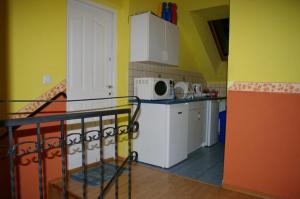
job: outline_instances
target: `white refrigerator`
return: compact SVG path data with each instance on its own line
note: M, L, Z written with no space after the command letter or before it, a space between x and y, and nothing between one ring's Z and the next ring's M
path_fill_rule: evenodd
M140 126L137 136L134 136L133 145L133 149L137 151L139 160L141 162L165 168L171 167L187 158L188 115L188 104L184 103L180 104L173 104L169 105L165 104L146 103L142 103L140 113L138 117L138 121Z
M219 117L219 101L217 100L208 100L205 105L206 111L206 116L204 120L204 146L206 146L208 147L213 145L217 143L219 139L218 131Z

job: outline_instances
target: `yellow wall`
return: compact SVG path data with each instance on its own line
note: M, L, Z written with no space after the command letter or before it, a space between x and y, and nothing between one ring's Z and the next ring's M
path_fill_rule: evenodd
M207 21L209 19L215 17L214 19L225 17L228 17L229 13L225 14L220 10L214 9L216 8L230 5L228 0L204 0L200 1L186 0L177 0L178 8L178 24L180 28L181 34L181 46L185 47L181 49L181 55L180 64L186 67L191 67L202 73L208 82L225 82L227 78L227 62L222 62L217 51L215 44L211 35Z
M3 28L6 22L9 28L1 36L1 53L1 59L7 51L8 55L2 58L7 58L7 62L1 62L1 81L5 79L3 73L9 71L6 82L1 82L1 98L14 99L34 99L66 78L66 41L67 0L45 0L41 1L31 0L9 0L6 8L4 2L1 5L4 11L7 11L7 18L5 13L1 11L1 24ZM92 1L114 9L117 15L117 66L118 70L117 79L117 95L127 95L128 87L128 72L129 50L129 23L128 19L129 1L125 0L94 0ZM49 74L52 78L52 83L48 85L42 84L42 75ZM10 112L15 112L27 104L22 103L17 103L10 106ZM7 46L3 44L8 36ZM6 90L10 92L10 97L5 91ZM1 105L1 111L4 111Z
M66 37L67 1L59 0L45 0L41 1L31 0L10 0L8 3L8 9L3 9L8 11L8 23L9 29L7 30L8 40L8 46L1 46L1 52L9 50L7 65L3 66L6 62L1 64L1 71L9 71L8 79L4 85L8 86L7 90L11 92L9 97L4 91L1 85L1 98L18 99L34 99L66 78ZM121 96L127 95L128 87L128 72L129 50L129 23L128 19L129 1L125 0L94 0L92 1L114 9L117 15L117 68L118 72L117 77L117 95ZM48 85L42 84L42 75L49 74L52 78L52 83ZM10 111L14 112L18 110L26 104L18 103L9 107ZM121 151L126 151L125 147L121 146ZM4 40L5 35L1 36L1 41Z
M10 0L8 3L8 23L9 29L7 30L8 36L8 48L4 51L8 51L8 63L6 67L9 71L8 79L6 83L10 92L9 99L34 99L66 78L66 35L67 1L63 0L45 0L41 1L31 0ZM128 0L93 0L117 11L117 30L121 30L122 34L118 34L117 41L117 64L118 68L117 85L118 95L127 95L127 83L129 48ZM46 74L52 75L52 83L48 85L42 84L42 76ZM10 107L11 111L16 111L26 104L14 104Z
M8 44L8 63L9 72L8 79L6 84L10 92L10 99L31 99L35 98L64 79L66 75L66 5L65 1L57 0L38 1L34 0L9 0L8 3ZM47 74L52 75L52 83L49 85L42 84L42 75ZM14 104L11 108L14 112L25 105L23 104Z
M300 63L299 59L300 45L300 1L296 0L266 0L262 1L240 0L230 0L230 47L229 68L228 73L229 77L229 81L271 82L300 82Z
M159 4L163 1L159 0L150 0L152 1L146 0L129 0L129 14L131 15L136 14L141 12L150 11L151 11L158 15L159 9Z

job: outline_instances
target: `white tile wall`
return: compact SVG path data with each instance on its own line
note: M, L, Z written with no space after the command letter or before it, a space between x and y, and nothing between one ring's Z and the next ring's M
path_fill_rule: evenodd
M214 89L214 90L218 91L219 96L227 96L227 83L225 82L207 82L207 88L210 90Z
M202 74L198 73L180 70L176 68L169 66L155 64L149 63L144 63L136 62L134 63L130 63L129 66L128 92L129 95L133 95L133 82L134 78L145 77L156 77L169 78L174 80L175 81L186 81L194 83L201 83L205 86L206 86L206 82Z

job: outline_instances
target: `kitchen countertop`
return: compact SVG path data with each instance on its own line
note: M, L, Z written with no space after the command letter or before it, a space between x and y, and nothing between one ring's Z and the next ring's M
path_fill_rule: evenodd
M158 104L167 104L165 105L176 104L192 102L200 101L215 100L222 100L227 98L225 97L196 97L198 98L188 99L175 99L159 100L141 100L141 103ZM136 100L132 100L134 101L130 101L132 102L136 102Z

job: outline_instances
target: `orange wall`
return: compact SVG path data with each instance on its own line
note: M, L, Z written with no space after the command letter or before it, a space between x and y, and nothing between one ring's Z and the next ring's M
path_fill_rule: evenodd
M30 154L24 156L20 158L16 158L15 164L17 165L15 171L15 179L17 186L16 190L21 198L39 198L38 185L38 173L37 154ZM45 194L47 194L47 188L48 182L61 176L61 160L58 154L60 154L60 149L51 149L45 153L45 158L43 162L43 170L44 184ZM19 128L15 133L15 142L17 143L27 141L36 141L36 134L35 125L27 125ZM60 122L51 122L53 123L41 124L41 133L43 138L51 136L60 136ZM57 114L65 113L66 109L66 103L53 103L43 109L38 115L42 115ZM7 179L9 178L8 174L7 161L2 162L6 167L1 169L1 174L5 171L4 175L1 175L1 183L5 182L5 178ZM0 186L0 192L5 194L10 194L9 188L8 186L4 187ZM25 148L33 145L23 145L18 149ZM59 97L58 100L62 100L66 98L63 97ZM5 196L1 195L1 197L5 198L9 198L8 195Z
M300 27L300 0L295 0L230 0L230 28L228 70L228 81L229 89L227 101L228 105L227 116L226 143L224 173L224 184L232 187L273 196L277 198L300 198L300 92L300 74L299 55ZM267 93L267 89L286 93ZM239 85L239 89L233 89Z
M258 92L250 92L228 91L228 102L227 129L225 155L224 176L224 184L232 187L246 189L264 194L282 198L300 198L300 152L299 148L300 144L300 110L299 106L300 98L300 94L281 94Z

